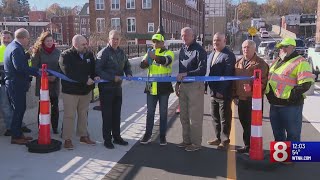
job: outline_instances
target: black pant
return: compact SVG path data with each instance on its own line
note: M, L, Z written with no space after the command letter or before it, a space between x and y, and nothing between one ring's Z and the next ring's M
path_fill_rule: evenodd
M105 141L111 141L113 136L114 140L120 138L120 120L121 116L122 96L122 88L118 86L119 87L113 87L108 85L100 84L99 85L99 94L100 98L101 108L103 123L102 131L103 133L103 137Z
M211 97L211 115L213 119L213 123L215 130L216 138L224 142L228 142L230 141L229 138L231 127L232 114L231 105L231 99L221 99L213 97Z
M251 126L251 120L252 104L252 100L251 98L247 100L239 100L238 107L238 111L239 119L243 128L243 139L245 146L250 147Z
M59 99L58 97L54 97L50 96L51 110L51 125L53 130L57 130L58 126L59 116ZM38 127L39 125L39 121L40 107L40 103L39 101L38 114Z

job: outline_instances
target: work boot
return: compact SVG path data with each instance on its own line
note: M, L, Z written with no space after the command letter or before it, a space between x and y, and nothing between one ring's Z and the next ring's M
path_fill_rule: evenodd
M67 140L65 140L64 147L65 149L72 150L74 149L74 147L71 140L69 139Z

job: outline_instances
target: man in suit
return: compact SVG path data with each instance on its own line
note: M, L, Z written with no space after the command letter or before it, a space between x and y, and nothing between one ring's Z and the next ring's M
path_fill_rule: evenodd
M33 138L24 136L21 129L22 122L23 118L26 108L26 93L30 86L30 75L37 76L37 72L31 70L28 65L29 54L24 52L29 43L29 39L30 37L29 32L25 29L21 28L15 31L15 39L7 47L5 51L4 58L5 84L8 93L9 99L13 113L11 127L11 144L17 144L22 145L27 144L29 140Z
M210 88L211 100L211 115L213 119L213 124L214 124L216 139L206 142L210 145L218 145L218 149L224 149L228 147L230 141L229 136L231 127L232 113L231 107L232 97L232 81L222 81L218 82L209 82L208 84ZM226 46L226 39L225 34L219 32L214 35L213 40L213 44L214 48L213 52L209 55L208 59L207 70L207 75L212 76L234 76L235 64L236 60L234 54Z

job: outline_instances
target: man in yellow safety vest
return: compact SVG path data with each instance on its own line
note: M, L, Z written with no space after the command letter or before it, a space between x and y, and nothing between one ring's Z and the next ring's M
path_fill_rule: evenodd
M140 142L142 144L148 144L151 140L152 131L154 124L154 118L156 106L159 100L160 124L160 145L167 145L166 137L167 123L167 119L168 103L169 95L174 92L171 82L147 82L145 93L147 93L147 110L146 131L144 136ZM171 51L166 49L164 45L164 39L163 35L159 34L153 34L152 39L154 49L146 54L143 59L140 66L142 69L148 68L148 77L160 77L171 76L172 70L172 64L174 60L174 53Z
M279 56L272 64L270 68L268 80L265 92L270 104L270 119L275 141L300 141L302 124L302 114L304 99L305 98L304 94L310 87L314 81L313 75L311 71L311 67L309 63L305 58L301 56L295 51L296 41L291 38L285 38L280 43L275 46L280 49Z

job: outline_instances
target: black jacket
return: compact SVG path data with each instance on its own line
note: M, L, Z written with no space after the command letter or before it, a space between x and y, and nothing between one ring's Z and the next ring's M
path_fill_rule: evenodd
M109 44L108 46L100 50L97 55L96 70L96 74L102 79L111 81L111 83L101 83L98 85L102 84L106 84L105 85L109 84L112 86L121 86L121 82L117 83L114 82L115 76L124 76L124 73L126 76L130 75L132 76L131 64L129 62L127 57L122 49L118 48L115 51Z
M304 99L303 94L304 93L309 90L310 87L312 83L311 82L307 82L299 85L297 85L291 90L290 97L287 99L281 99L276 97L270 85L270 90L268 94L266 94L268 100L270 104L275 105L281 105L285 106L296 105L301 105L304 103ZM277 63L275 67L278 68L284 63L293 58L299 55L295 50L290 56L284 58L284 60L277 59L275 63Z
M207 63L207 74L210 76L234 76L236 59L234 53L229 50L229 49L225 47L220 53L215 61L212 66L212 59L214 56L215 52L213 52L209 55ZM215 96L215 92L216 93L222 94L224 98L229 98L229 100L232 96L232 81L218 81L214 82L208 82L211 91L210 92L212 96Z
M95 60L94 56L92 52L88 52L84 54L83 59L80 56L80 55L74 47L64 51L61 55L59 60L59 64L62 72L69 78L78 82L79 83L70 82L63 80L61 80L62 88L62 92L67 94L78 95L87 95L95 86L94 84L89 86L86 84L89 78L93 79L94 81L95 73Z

